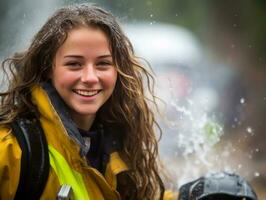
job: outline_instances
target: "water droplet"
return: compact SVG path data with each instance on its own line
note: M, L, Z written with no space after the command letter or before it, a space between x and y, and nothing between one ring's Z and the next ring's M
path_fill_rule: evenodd
M245 99L243 98L241 98L240 101L241 104L244 104L245 103Z
M254 131L251 127L247 127L246 130L251 136L254 136Z
M254 150L257 152L259 152L259 149L257 148Z
M239 164L238 167L238 169L241 169L242 168L242 164Z
M151 19L153 16L153 14L150 14Z
M248 133L252 133L253 131L251 127L247 127L246 130Z
M255 177L259 177L260 175L260 173L259 172L255 172L254 175Z

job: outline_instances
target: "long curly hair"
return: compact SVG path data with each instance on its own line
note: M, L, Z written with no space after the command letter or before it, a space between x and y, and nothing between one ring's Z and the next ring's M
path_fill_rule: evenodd
M137 192L137 199L158 199L163 191L163 185L159 176L158 167L158 150L157 141L155 135L155 129L161 131L154 117L149 101L156 105L153 93L153 77L134 54L132 46L130 42L121 29L116 19L112 14L101 8L91 4L77 4L59 9L48 20L33 39L31 44L27 50L21 53L18 53L2 62L2 67L9 79L9 85L7 91L0 93L1 98L0 117L1 124L6 124L11 122L17 115L22 114L30 110L34 110L37 112L35 107L31 101L30 88L34 85L49 80L48 75L52 69L54 56L56 52L66 39L69 31L81 26L85 26L98 28L104 32L109 40L110 48L114 63L118 72L118 76L115 88L113 93L109 99L96 114L103 120L110 123L119 124L122 128L122 146L121 155L130 168L131 172L130 175L136 186ZM150 94L148 99L146 92Z

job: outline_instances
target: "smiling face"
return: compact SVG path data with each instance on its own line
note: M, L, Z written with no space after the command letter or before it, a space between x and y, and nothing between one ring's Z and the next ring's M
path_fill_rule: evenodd
M109 47L109 41L105 34L100 29L88 27L81 27L72 30L68 33L68 37L56 53L53 64L54 64L51 75L51 79L54 86L61 97L69 107L71 116L79 128L85 129L89 129L98 110L108 99L114 90L117 78L117 70L113 64L112 57Z

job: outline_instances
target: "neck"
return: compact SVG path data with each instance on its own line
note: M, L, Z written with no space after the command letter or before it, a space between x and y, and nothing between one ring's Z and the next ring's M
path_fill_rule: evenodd
M73 119L73 120L76 124L79 129L86 130L90 130L91 127L94 121L95 117L95 115L83 116L72 113L71 115Z

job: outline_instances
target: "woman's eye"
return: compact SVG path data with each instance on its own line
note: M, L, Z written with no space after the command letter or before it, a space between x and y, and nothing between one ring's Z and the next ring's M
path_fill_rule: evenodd
M99 66L108 66L112 65L112 62L106 61L101 61L96 64Z
M69 66L70 66L73 67L71 66L76 67L80 67L81 65L81 63L73 61L74 62L68 62L64 65Z

